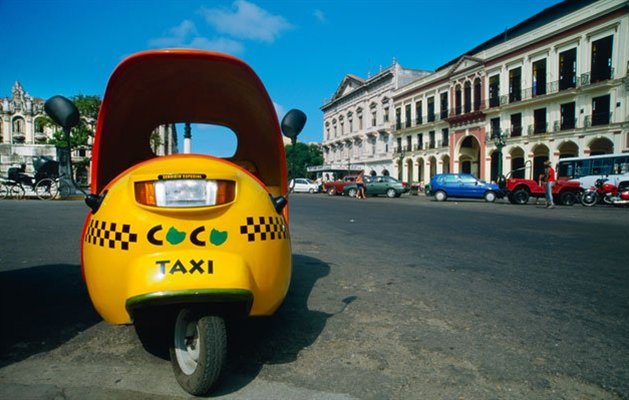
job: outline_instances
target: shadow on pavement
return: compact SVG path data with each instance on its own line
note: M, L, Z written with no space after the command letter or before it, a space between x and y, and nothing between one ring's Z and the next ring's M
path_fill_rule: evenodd
M290 289L282 306L273 317L247 319L233 322L228 333L229 347L227 371L215 395L224 395L239 390L255 379L264 365L288 363L296 360L299 352L313 343L322 332L328 320L333 314L308 309L307 302L316 282L330 273L329 265L317 259L301 255L293 255L293 273ZM345 308L354 298L339 299L339 308Z
M57 264L0 272L0 315L2 319L2 329L0 329L0 367L20 361L32 355L56 348L81 332L98 323L101 319L93 308L78 265Z

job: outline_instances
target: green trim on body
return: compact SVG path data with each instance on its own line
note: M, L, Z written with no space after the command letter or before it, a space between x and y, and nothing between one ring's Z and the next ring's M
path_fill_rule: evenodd
M184 304L189 303L195 304L204 303L246 303L250 307L253 301L253 295L251 291L243 289L190 289L188 290L164 291L143 294L131 297L126 300L125 306L128 312L132 314L134 310L141 308L160 305Z

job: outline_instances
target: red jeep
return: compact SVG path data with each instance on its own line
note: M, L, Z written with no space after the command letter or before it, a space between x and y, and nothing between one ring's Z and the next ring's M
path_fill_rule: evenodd
M342 179L334 181L329 181L324 184L324 189L327 194L331 196L337 194L342 195L345 187L355 181L357 175L347 175Z
M499 184L504 191L506 196L512 204L517 204L522 205L528 202L530 197L541 198L545 198L545 186L540 184L533 179L513 178L505 178L500 180ZM573 182L565 180L558 180L553 188L553 198L555 203L570 206L574 205L578 200L582 190L578 181Z

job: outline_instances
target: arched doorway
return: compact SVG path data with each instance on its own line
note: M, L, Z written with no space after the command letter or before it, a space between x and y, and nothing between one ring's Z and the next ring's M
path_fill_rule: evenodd
M412 159L407 159L406 162L406 166L407 174L406 172L407 178L407 182L413 182L413 163Z
M445 173L449 173L450 171L450 159L449 155L445 154L447 155L443 155L441 159L442 165L442 172Z
M549 160L550 151L546 145L540 144L533 148L533 174L531 179L538 180L539 175L543 174L544 170L544 162Z
M525 163L524 150L519 147L515 147L510 150L509 153L511 157L511 178L525 178L526 169L524 169Z
M590 156L596 155L607 154L614 154L614 146L612 141L607 138L598 138L589 143L590 152Z
M463 173L471 173L478 177L480 172L480 145L477 139L473 136L466 136L461 142L459 152L459 159L460 171Z
M424 160L423 158L419 158L417 161L417 178L419 182L423 182L424 178Z
M432 179L433 176L437 174L437 159L433 156L429 158L430 170L430 177L428 178Z
M559 158L573 157L577 157L579 153L578 146L577 144L571 141L567 141L562 143L558 146L558 150L560 154Z

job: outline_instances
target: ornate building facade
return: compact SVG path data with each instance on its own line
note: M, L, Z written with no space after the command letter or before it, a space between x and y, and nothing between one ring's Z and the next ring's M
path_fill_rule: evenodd
M363 169L368 173L372 171L381 174L392 170L392 116L393 103L390 96L394 90L430 73L430 72L406 69L394 61L392 66L367 79L363 79L353 75L346 75L333 96L321 108L324 114L324 127L322 147L324 162L322 169Z
M6 97L0 100L0 176L6 177L8 168L25 164L27 173L34 174L32 162L32 157L41 156L47 156L57 160L57 151L54 145L48 144L53 135L53 129L45 126L42 122L45 116L44 105L45 100L30 96L23 88L20 83L16 82L11 91L12 97ZM151 147L157 156L177 153L177 143L176 128L174 124L158 126L151 136ZM90 142L87 147L83 149L76 149L73 154L73 160L80 160L91 157ZM87 176L90 176L88 167Z
M470 172L485 180L494 180L502 173L524 167L517 175L537 176L546 160L557 162L561 157L629 152L629 79L627 75L629 60L629 5L623 0L578 0L559 3L539 13L444 65L431 74L393 91L390 96L395 112L393 130L395 175L406 181L427 183L434 174L445 172Z
M53 133L51 129L41 123L45 116L43 99L30 96L23 88L20 83L16 82L11 91L12 97L6 97L0 101L0 176L6 176L9 167L25 164L29 173L33 173L31 158L35 156L48 156L56 159L56 150L54 146L47 144Z

